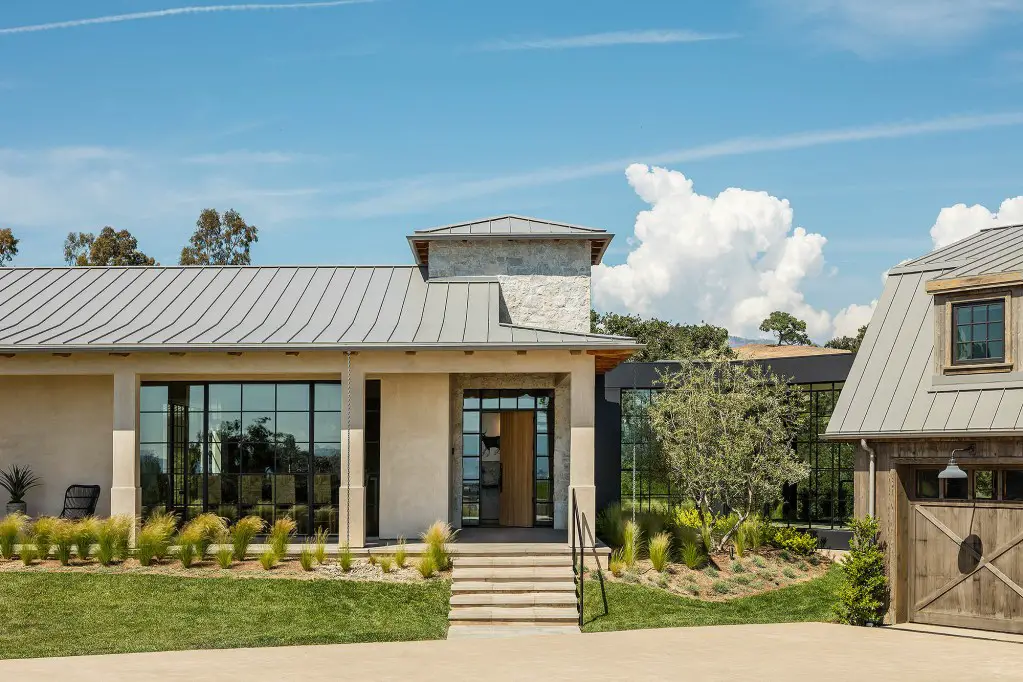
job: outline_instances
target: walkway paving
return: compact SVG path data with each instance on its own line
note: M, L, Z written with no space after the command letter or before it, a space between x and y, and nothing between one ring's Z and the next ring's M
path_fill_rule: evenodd
M224 682L298 678L305 682L348 680L403 680L452 682L469 676L496 682L527 679L630 680L796 680L934 682L970 679L989 681L1023 680L1023 644L889 629L852 628L825 624L788 624L780 625L668 629L595 634L572 637L538 637L185 652L12 661L0 661L0 680L73 679L77 682L107 682L118 680L163 682L209 680Z

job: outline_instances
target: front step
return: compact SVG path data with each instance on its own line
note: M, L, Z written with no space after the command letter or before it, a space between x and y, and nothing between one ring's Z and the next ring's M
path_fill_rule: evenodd
M472 623L479 624L496 622L511 623L541 623L572 624L578 622L578 614L575 607L550 607L534 606L512 607L490 606L472 606L452 609L449 616L449 623Z
M451 594L474 593L528 593L563 592L574 594L576 587L570 578L566 581L545 581L541 582L525 581L492 582L476 581L462 581L452 582L451 589Z
M574 592L508 593L491 593L472 593L452 594L450 601L452 607L489 606L516 607L543 606L558 607L570 607L575 609L577 602Z
M498 567L505 568L528 567L572 567L572 557L568 555L555 555L553 556L516 556L454 557L454 565L459 568L489 568Z
M530 581L534 582L571 580L573 575L571 566L536 566L514 567L478 567L462 568L456 560L452 573L452 581L499 582L515 582Z

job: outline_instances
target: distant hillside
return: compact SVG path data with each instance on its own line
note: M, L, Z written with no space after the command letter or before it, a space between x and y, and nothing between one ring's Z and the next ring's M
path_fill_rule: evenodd
M752 344L771 344L777 342L771 338L749 338L729 335L728 340L728 344L730 348L734 348L745 345Z

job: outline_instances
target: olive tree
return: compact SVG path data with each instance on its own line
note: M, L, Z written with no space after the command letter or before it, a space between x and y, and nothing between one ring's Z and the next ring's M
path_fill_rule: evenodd
M797 457L792 445L802 417L805 395L756 363L746 363L719 357L683 361L678 371L662 375L663 389L650 407L651 424L657 441L656 455L659 466L681 501L695 501L705 535L709 533L712 510L729 509L737 515L736 524L719 540L717 550L721 550L738 527L749 517L780 497L783 485L796 483L808 477L809 467Z

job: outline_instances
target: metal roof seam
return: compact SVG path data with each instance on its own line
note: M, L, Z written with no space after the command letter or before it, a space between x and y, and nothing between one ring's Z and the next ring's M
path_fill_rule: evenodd
M59 333L40 339L43 344L54 338L77 331L93 321L123 290L118 291L111 286L107 286L98 293L102 294L108 291L114 292L109 299L105 300L95 312L83 317L81 321L67 329L62 329ZM29 334L29 330L33 330L46 323L41 322L19 332L18 338L12 342L17 343L31 336L39 336L51 332L70 320L77 314L83 312L84 306L64 317L61 321L54 321L49 327L45 327ZM110 284L112 285L119 281L127 272L118 272ZM129 283L133 283L145 275L144 271L138 271ZM92 284L100 282L107 273L103 271ZM93 298L89 303L95 302L98 298ZM81 334L76 334L72 338L77 338Z
M177 323L188 309L190 305L195 303L218 277L215 273L201 289L192 300L191 304L187 306L172 320L160 328L142 337L139 341L143 341L167 329ZM143 331L144 326L130 333L134 334ZM125 338L131 334L127 334L121 336L118 340ZM188 287L186 286L179 295L183 294Z
M37 309L27 313L16 321L14 321L7 325L0 328L0 336L7 330L18 326L34 313L38 311ZM29 299L28 299L20 305L14 310L20 309L21 305L25 304L30 300L34 299L36 295L42 294L45 290L45 289L38 292ZM3 321L7 322L11 313L3 313ZM57 310L67 303L65 300L65 303L58 307ZM62 293L68 291L67 286ZM75 279L75 281L82 278L80 277ZM86 287L88 287L88 283Z
M348 324L343 331L338 337L337 342L341 343L345 336L352 327L357 319L365 303L366 299L373 282L373 275L375 275L377 271L374 272L366 283L366 287L364 288L358 304L355 309Z
M238 335L239 341L243 340L248 336L253 333L261 327L268 321L290 285L299 271L296 269L291 271L291 275L284 284L280 286L273 304L269 306L266 313L261 320L257 319L249 330ZM235 327L236 329L247 318L247 314ZM277 273L286 272L288 268L280 268ZM255 308L259 300L254 302L253 308ZM274 281L271 278L271 283ZM270 284L268 282L268 289Z
M295 313L297 309L297 305L292 307L283 321L275 328L267 334L266 333L265 339L271 338L279 332L284 327L288 324ZM309 289L309 288L316 275L315 271L312 276L308 279L303 287L302 291L299 295L298 300L301 300ZM296 270L296 275L299 273Z
M74 338L78 338L93 334L103 328L108 324L112 324L118 315L122 313L148 291L150 287L161 279L159 274L144 287L122 307L101 324L93 326L87 330L80 333ZM181 273L179 272L173 275L170 282L163 286L149 302L150 303L157 298L164 291L177 280ZM106 332L111 334L120 330L126 325L131 323L132 319L130 318L120 325ZM102 335L94 337L94 340L102 337Z

